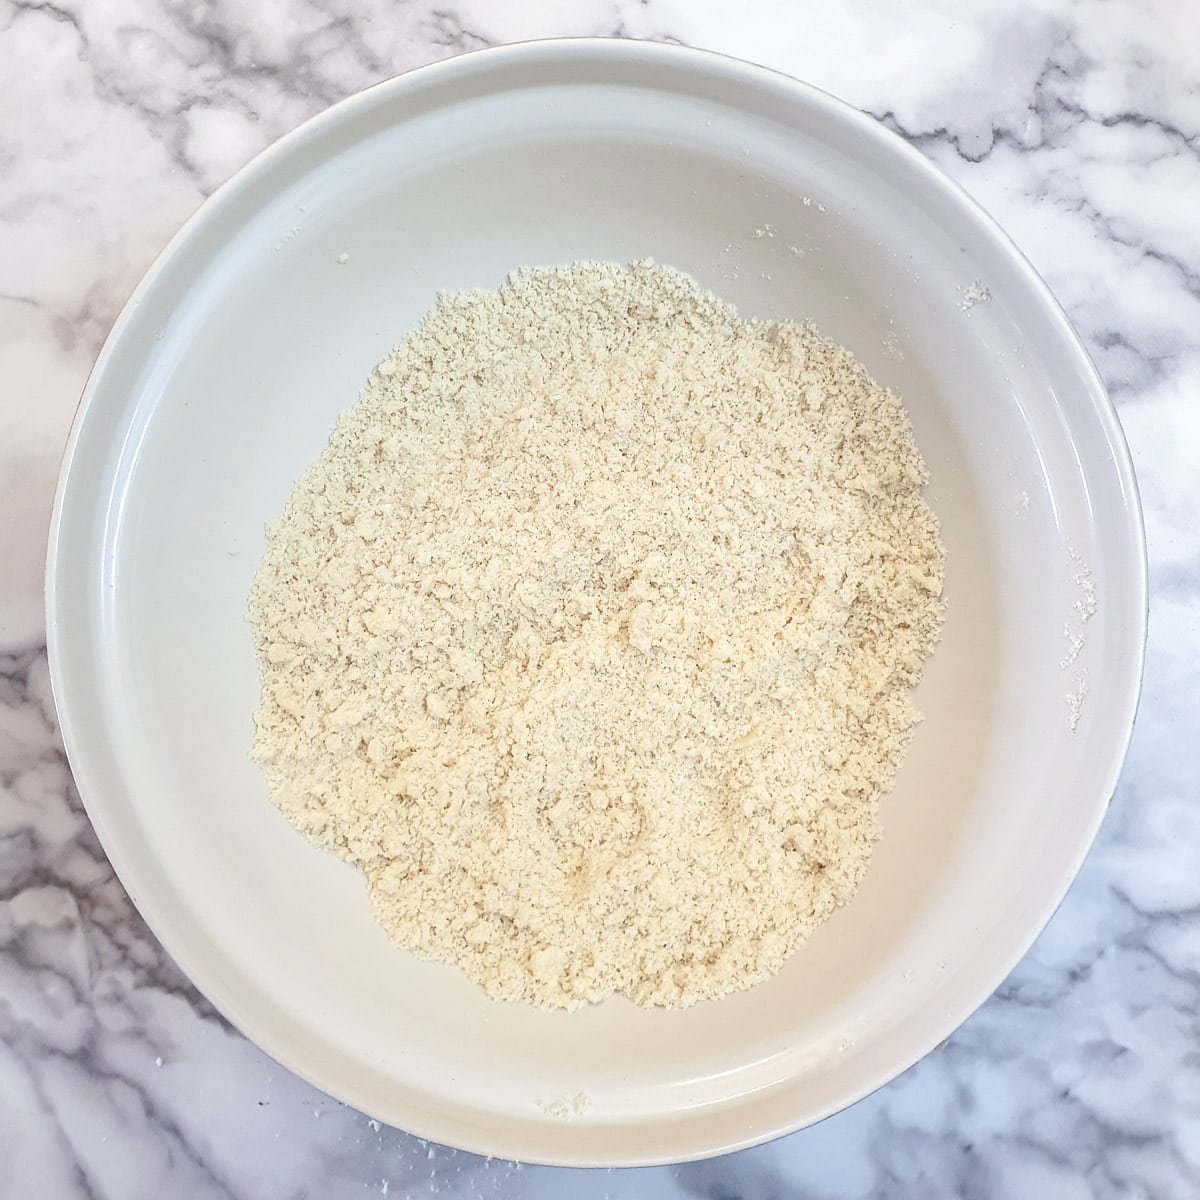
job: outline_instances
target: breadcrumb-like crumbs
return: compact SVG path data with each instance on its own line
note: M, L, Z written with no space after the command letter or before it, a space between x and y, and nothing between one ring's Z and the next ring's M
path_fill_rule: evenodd
M901 404L843 350L806 325L745 322L686 275L648 262L516 271L499 291L449 294L378 368L273 526L249 602L263 681L254 745L275 802L304 834L361 868L378 918L395 941L423 956L455 963L492 996L570 1008L617 991L639 1003L679 1007L746 987L774 973L814 926L854 895L871 855L879 796L889 788L917 716L909 697L942 622L942 554L937 523L920 492L927 475Z

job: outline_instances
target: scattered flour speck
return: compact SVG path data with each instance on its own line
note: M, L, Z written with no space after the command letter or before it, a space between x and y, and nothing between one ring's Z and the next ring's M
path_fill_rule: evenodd
M964 312L969 311L977 305L991 300L991 291L981 283L977 281L964 288L960 289L962 297L958 306Z
M572 1120L582 1115L588 1104L586 1093L580 1092L568 1099L540 1102L539 1107L549 1116L558 1120Z
M1064 628L1064 635L1068 644L1067 652L1059 666L1064 669L1068 668L1076 662L1085 644L1085 640L1082 635L1073 633L1069 625Z
M1072 733L1076 731L1081 719L1083 705L1088 691L1087 675L1086 671L1081 671L1076 675L1073 686L1067 696L1068 717L1069 727Z
M904 362L905 356L900 339L895 331L891 329L885 337L883 343L884 352L893 359L899 362Z
M1072 603L1072 617L1064 626L1064 636L1068 648L1059 666L1065 670L1075 665L1086 647L1086 625L1098 608L1095 583L1090 569L1073 547L1067 547L1073 570L1072 578L1077 594ZM1082 668L1075 673L1072 686L1067 696L1068 722L1071 731L1075 732L1079 725L1087 692L1087 670Z

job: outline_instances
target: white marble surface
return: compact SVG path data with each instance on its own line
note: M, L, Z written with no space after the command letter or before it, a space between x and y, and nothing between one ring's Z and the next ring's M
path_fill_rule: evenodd
M1190 0L1005 0L905 3L672 0L493 1L275 0L0 0L0 1197L336 1197L365 1194L466 1197L942 1198L1200 1197L1200 793L1196 687L1200 666L1200 29ZM42 646L41 571L45 527L60 449L90 363L128 291L179 222L251 153L326 104L405 67L484 44L559 33L679 39L774 65L837 93L897 128L990 208L1050 281L1097 360L1119 406L1140 475L1151 547L1152 617L1145 695L1125 776L1095 849L1059 914L1008 982L945 1046L886 1089L821 1126L763 1148L703 1164L641 1172L568 1173L483 1161L376 1126L291 1077L231 1030L189 986L139 920L103 857L75 796L56 734Z

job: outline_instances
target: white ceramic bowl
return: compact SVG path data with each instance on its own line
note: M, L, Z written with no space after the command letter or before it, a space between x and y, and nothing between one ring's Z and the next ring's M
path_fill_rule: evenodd
M944 1038L1003 980L1054 910L1085 857L1118 776L1138 697L1146 608L1144 545L1133 474L1117 421L1092 366L1045 287L992 221L914 151L846 105L780 75L708 54L646 44L583 41L522 45L470 55L405 75L335 106L258 157L205 205L159 258L113 329L88 386L65 458L49 548L48 621L53 684L71 764L92 822L133 900L179 964L234 1023L288 1067L366 1112L429 1138L492 1154L573 1165L681 1160L748 1145L819 1120L888 1081ZM767 984L684 1012L644 1011L617 1000L568 1015L491 1002L452 968L419 962L385 941L355 871L307 844L271 805L248 753L258 677L244 607L269 521L373 366L429 307L437 290L496 285L517 265L651 257L687 271L751 316L813 319L905 398L932 478L928 494L944 525L948 611L945 632L918 693L926 717L884 811L885 832L863 889Z

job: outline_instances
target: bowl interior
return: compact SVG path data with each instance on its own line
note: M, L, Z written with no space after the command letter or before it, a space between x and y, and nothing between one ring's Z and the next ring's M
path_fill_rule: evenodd
M256 161L192 220L131 302L96 369L67 459L50 556L52 665L66 739L88 810L132 897L187 972L238 1025L291 1068L374 1115L440 1141L551 1163L671 1161L742 1145L823 1117L890 1078L941 1039L1002 979L1053 909L1083 858L1116 777L1135 702L1145 601L1135 496L1116 424L1082 353L1044 290L987 219L890 135L828 98L739 63L662 48L575 43L481 54L402 78L339 106ZM269 522L375 364L446 288L494 287L516 266L646 257L684 269L749 316L812 319L904 398L932 476L929 493L946 541L947 625L917 696L924 716L894 792L882 802L885 833L859 897L824 926L774 980L733 998L672 1014L614 1001L568 1015L493 1003L450 968L420 962L386 943L355 871L304 843L270 804L248 752L258 679L244 605Z

